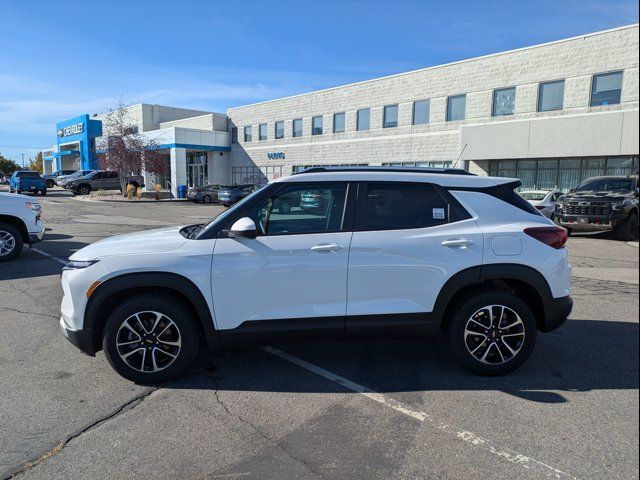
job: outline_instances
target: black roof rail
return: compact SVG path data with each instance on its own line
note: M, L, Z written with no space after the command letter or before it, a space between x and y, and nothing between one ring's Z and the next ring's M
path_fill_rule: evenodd
M467 175L474 176L476 175L459 168L441 168L419 167L405 167L383 166L337 166L333 167L313 167L294 173L294 175L299 174L337 172L388 172L411 173L438 174Z

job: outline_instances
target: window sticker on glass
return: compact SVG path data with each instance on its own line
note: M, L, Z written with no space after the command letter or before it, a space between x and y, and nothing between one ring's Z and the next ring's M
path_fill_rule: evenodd
M434 219L440 220L444 220L445 218L445 212L444 208L433 208L432 212L433 218Z

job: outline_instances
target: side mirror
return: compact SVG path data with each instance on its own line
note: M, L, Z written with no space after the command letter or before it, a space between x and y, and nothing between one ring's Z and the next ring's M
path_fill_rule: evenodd
M239 237L244 238L255 238L259 235L255 224L253 220L247 217L243 217L236 221L232 226L229 232L229 236L233 238Z

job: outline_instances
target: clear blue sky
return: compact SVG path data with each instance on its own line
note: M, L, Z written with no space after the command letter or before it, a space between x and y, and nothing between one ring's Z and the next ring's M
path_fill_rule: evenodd
M0 153L14 159L33 156L37 149L55 144L55 122L81 114L101 112L115 105L120 98L126 103L149 102L224 112L229 107L324 88L634 23L638 21L638 0L388 1L240 1L141 0L75 1L0 0Z

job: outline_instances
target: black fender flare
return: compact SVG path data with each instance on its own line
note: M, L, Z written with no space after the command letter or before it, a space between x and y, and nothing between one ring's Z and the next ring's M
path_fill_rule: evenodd
M461 271L453 275L442 287L436 300L433 310L437 318L444 320L445 313L451 301L458 292L467 287L475 285L479 286L489 280L517 280L529 285L537 292L541 299L544 312L544 318L540 320L545 324L552 308L553 296L547 280L540 272L531 267L520 264L487 264L485 265L472 267Z
M98 313L104 302L112 295L129 289L144 288L163 288L175 291L187 298L197 315L201 327L204 332L207 345L211 348L219 348L221 344L219 334L215 328L210 309L201 291L192 281L182 275L166 272L145 272L141 273L131 273L118 276L109 279L100 284L91 295L85 308L83 328L93 339L94 352L100 349L101 335L106 318L98 318Z

